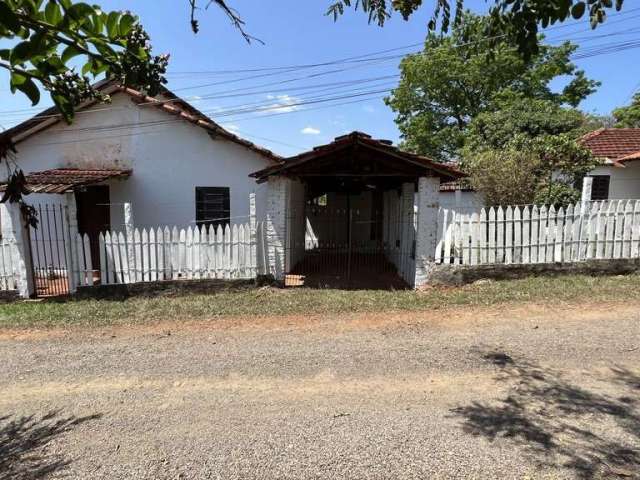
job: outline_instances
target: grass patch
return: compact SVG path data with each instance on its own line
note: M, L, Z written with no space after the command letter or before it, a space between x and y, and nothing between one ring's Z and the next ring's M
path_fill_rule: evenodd
M356 312L411 311L440 309L453 306L488 306L506 303L525 302L552 303L585 301L592 302L640 301L640 275L608 277L577 276L541 277L507 281L483 282L458 288L434 289L421 292L407 291L352 291L321 289L251 289L223 292L207 295L187 295L176 297L132 298L123 301L103 300L71 300L63 302L48 301L11 303L0 306L0 328L42 328L66 326L100 326L118 324L131 324L171 320L205 320L228 316L257 316L299 314L331 314Z

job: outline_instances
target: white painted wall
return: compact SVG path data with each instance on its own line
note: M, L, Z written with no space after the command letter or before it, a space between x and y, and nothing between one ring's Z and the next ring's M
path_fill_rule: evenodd
M205 130L152 107L141 107L132 102L128 95L120 93L113 95L112 104L98 106L88 113L79 113L71 126L61 122L18 144L18 164L26 172L65 167L86 168L133 168L133 175L125 180L110 181L111 219L113 229L122 229L123 220L122 202L132 202L135 223L139 226L176 225L193 225L195 221L195 186L230 187L231 214L233 223L246 222L249 211L248 193L255 191L257 196L258 215L261 219L266 201L266 188L259 186L247 175L270 164L267 158L245 147L224 139L213 140ZM39 196L38 201L59 201L59 195ZM152 125L141 125L147 122L162 122ZM107 127L98 131L95 127Z
M458 211L464 213L471 213L479 211L484 205L484 200L481 194L476 192L462 191L459 193L460 199L460 203L456 205L456 192L447 192L439 192L439 203L441 208Z
M609 166L600 166L591 171L589 175L610 175L610 180L609 199L640 199L640 161L631 161L626 163L624 168Z

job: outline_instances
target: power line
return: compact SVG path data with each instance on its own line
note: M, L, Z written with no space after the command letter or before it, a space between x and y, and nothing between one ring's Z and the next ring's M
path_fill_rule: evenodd
M267 93L263 91L251 91L251 89L268 86L281 85L319 76L335 74L354 68L353 67L320 72L300 77L296 77L264 84L217 92L203 96L198 97L198 100L207 100L221 98L230 98L236 96L246 96ZM405 49L417 44L413 44L377 52L374 52L353 57L320 63L303 65L307 67L314 67L322 65L338 64L345 61L361 60L365 62L364 66L369 66L392 59L401 58L406 55L397 55L375 58L365 58L371 55ZM596 45L586 52L574 55L576 59L590 58L596 54L621 51L627 48L636 48L638 44L628 42L621 44L611 44L606 46ZM299 86L297 87L289 87L289 90L311 89L313 86ZM115 107L107 107L83 112L81 113L92 113L100 110L104 111ZM19 110L0 112L0 115L18 114ZM459 45L460 47L486 41L490 38ZM603 37L624 34L629 32L618 32L597 37ZM620 13L616 16L640 10L640 7ZM268 67L274 69L290 69L294 66L287 67ZM175 99L159 101L165 103L176 101ZM146 102L140 105L155 104L159 102ZM561 25L550 29L558 29L569 25ZM618 22L627 21L632 18L619 19ZM414 52L414 54L425 54L429 52ZM356 65L355 68L361 68L363 65ZM232 82L245 79L233 79ZM287 91L283 87L278 91ZM609 24L614 23L610 19ZM221 84L227 82L215 82ZM257 78L254 76L246 78ZM373 81L366 79L362 81ZM59 116L57 114L50 117ZM279 74L284 72L275 72ZM491 38L499 38L499 36ZM286 71L283 73L291 73Z

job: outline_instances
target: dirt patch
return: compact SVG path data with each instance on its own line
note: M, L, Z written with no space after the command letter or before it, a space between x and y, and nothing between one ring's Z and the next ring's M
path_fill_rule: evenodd
M63 338L71 335L109 338L148 335L168 336L175 335L188 335L200 331L227 331L255 333L259 331L284 331L291 330L311 332L322 332L329 335L362 330L370 330L419 325L434 329L457 330L491 325L509 320L526 319L532 326L564 322L570 317L572 322L588 321L602 317L615 310L617 316L640 319L640 302L581 303L575 304L569 303L550 306L540 303L509 304L497 309L493 306L483 307L452 307L427 311L333 314L225 317L203 321L181 320L159 321L151 324L125 325L92 328L78 327L43 329L0 329L0 340L36 340L46 338Z

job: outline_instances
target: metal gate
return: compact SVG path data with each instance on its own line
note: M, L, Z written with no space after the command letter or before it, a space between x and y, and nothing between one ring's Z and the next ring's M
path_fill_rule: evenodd
M403 241L403 232L409 232L406 223L413 219L385 215L383 205L373 199L364 206L353 206L352 195L346 195L346 208L333 208L316 200L307 201L303 215L291 214L288 224L287 250L289 271L285 280L287 285L301 285L320 287L355 288L406 288L407 284L402 278L402 270L413 257L414 241Z
M46 297L64 295L69 294L69 268L71 264L71 239L69 225L69 217L66 205L53 203L49 204L33 204L37 213L38 223L36 228L30 226L29 230L35 289L37 297Z

